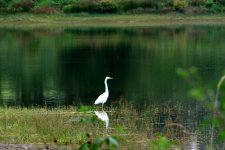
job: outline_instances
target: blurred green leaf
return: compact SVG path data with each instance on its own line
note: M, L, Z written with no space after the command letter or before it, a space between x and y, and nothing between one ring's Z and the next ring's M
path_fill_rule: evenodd
M222 141L225 139L225 129L224 129L220 131L218 137L219 140Z
M111 145L115 147L119 147L118 141L113 137L112 138L111 136L107 138L109 142L108 145Z
M100 146L105 144L106 147L107 145L107 149L109 149L113 147L114 147L118 148L119 146L119 145L115 137L109 136L107 137L98 137L94 139L94 142L89 142L91 141L86 142L80 146L79 150L97 150L102 147Z
M80 112L86 112L90 110L88 106L84 106L82 105L79 109Z
M197 100L201 100L200 101L204 99L204 94L201 88L196 88L198 87L194 88L189 91L189 95L195 99Z
M86 143L85 143L81 145L78 150L89 150L88 144Z
M164 136L159 134L155 139L156 140L151 141L150 144L151 149L163 150L167 149L172 145L176 145L176 142L174 141L169 140L168 138Z
M104 142L104 138L100 137L99 137L95 139L94 144L97 144L98 145L103 143Z
M189 72L186 70L182 68L178 68L177 67L176 72L180 77L184 78L188 78L189 76Z
M93 143L91 146L90 150L98 150L99 148L99 146L100 144Z

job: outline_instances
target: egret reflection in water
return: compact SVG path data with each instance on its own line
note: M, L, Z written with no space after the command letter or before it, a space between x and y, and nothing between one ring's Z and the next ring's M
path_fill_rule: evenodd
M183 149L188 150L197 150L201 149L199 143L198 139L197 134L192 134L187 140L185 143L185 148Z
M98 118L104 122L105 122L106 126L107 129L109 125L109 119L108 114L104 111L94 111L94 112L97 116Z

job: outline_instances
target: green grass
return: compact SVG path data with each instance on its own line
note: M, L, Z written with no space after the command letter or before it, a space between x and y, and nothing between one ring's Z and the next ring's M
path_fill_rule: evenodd
M18 27L23 26L30 27L28 26L35 27L39 27L48 26L53 27L66 26L64 27L73 26L122 26L126 27L131 26L144 26L167 25L171 25L192 24L225 24L225 14L215 15L191 15L189 16L180 14L158 15L151 15L147 14L137 15L126 14L112 15L114 14L108 15L98 15L96 14L92 15L88 14L68 15L41 15L21 14L18 15L0 15L0 26L3 27L7 26Z
M75 127L69 121L70 117L71 117L74 110L72 109L58 109L48 110L41 108L1 108L0 111L1 115L0 116L0 141L3 141L3 143L54 143L54 142L60 145L71 144L73 143L78 144L80 143L78 142L84 140L84 133L78 130L74 130Z

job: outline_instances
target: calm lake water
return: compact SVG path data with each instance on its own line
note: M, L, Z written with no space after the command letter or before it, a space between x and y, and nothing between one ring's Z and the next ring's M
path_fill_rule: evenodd
M225 69L225 26L195 26L187 25L173 27L169 26L151 27L131 27L127 28L117 27L94 27L90 28L86 27L19 29L7 28L0 28L0 105L39 106L86 105L92 105L97 97L104 91L104 85L103 81L106 76L110 76L115 79L108 81L110 94L109 99L106 105L118 106L121 103L131 102L137 105L137 108L142 108L143 105L148 106L155 105L157 110L161 110L156 113L154 124L159 131L164 121L169 117L176 120L179 115L181 121L191 128L191 132L195 133L198 123L203 117L205 113L204 109L197 107L188 95L188 84L176 74L176 68L188 68L194 66L198 69L201 78L205 85L215 84L223 74ZM194 141L194 146L204 148L204 141L211 132L205 132L198 140L196 134L192 134ZM134 128L143 128L141 121ZM191 144L187 144L187 149L190 149ZM127 121L122 120L121 124ZM116 121L116 118L110 122ZM121 113L119 118L123 116Z
M187 68L193 66L197 67L201 76L206 83L217 81L224 72L225 68L225 26L192 26L165 27L143 27L121 28L112 28L108 27L100 28L80 28L76 27L72 28L38 29L18 29L0 28L0 104L29 106L56 105L68 105L93 104L98 95L104 91L104 85L103 81L106 76L110 76L115 79L108 82L110 94L108 104L121 100L131 101L140 104L145 104L167 102L186 102L190 99L187 96L187 82L183 81L176 73L176 68L180 67Z

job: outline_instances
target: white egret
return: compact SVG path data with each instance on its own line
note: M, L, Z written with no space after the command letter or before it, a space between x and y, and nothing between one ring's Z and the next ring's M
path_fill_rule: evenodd
M102 106L102 110L103 108L103 106L105 102L106 102L109 95L109 92L107 82L108 79L114 79L112 78L107 76L104 81L105 87L105 92L100 95L96 100L94 104L100 104L101 102Z

